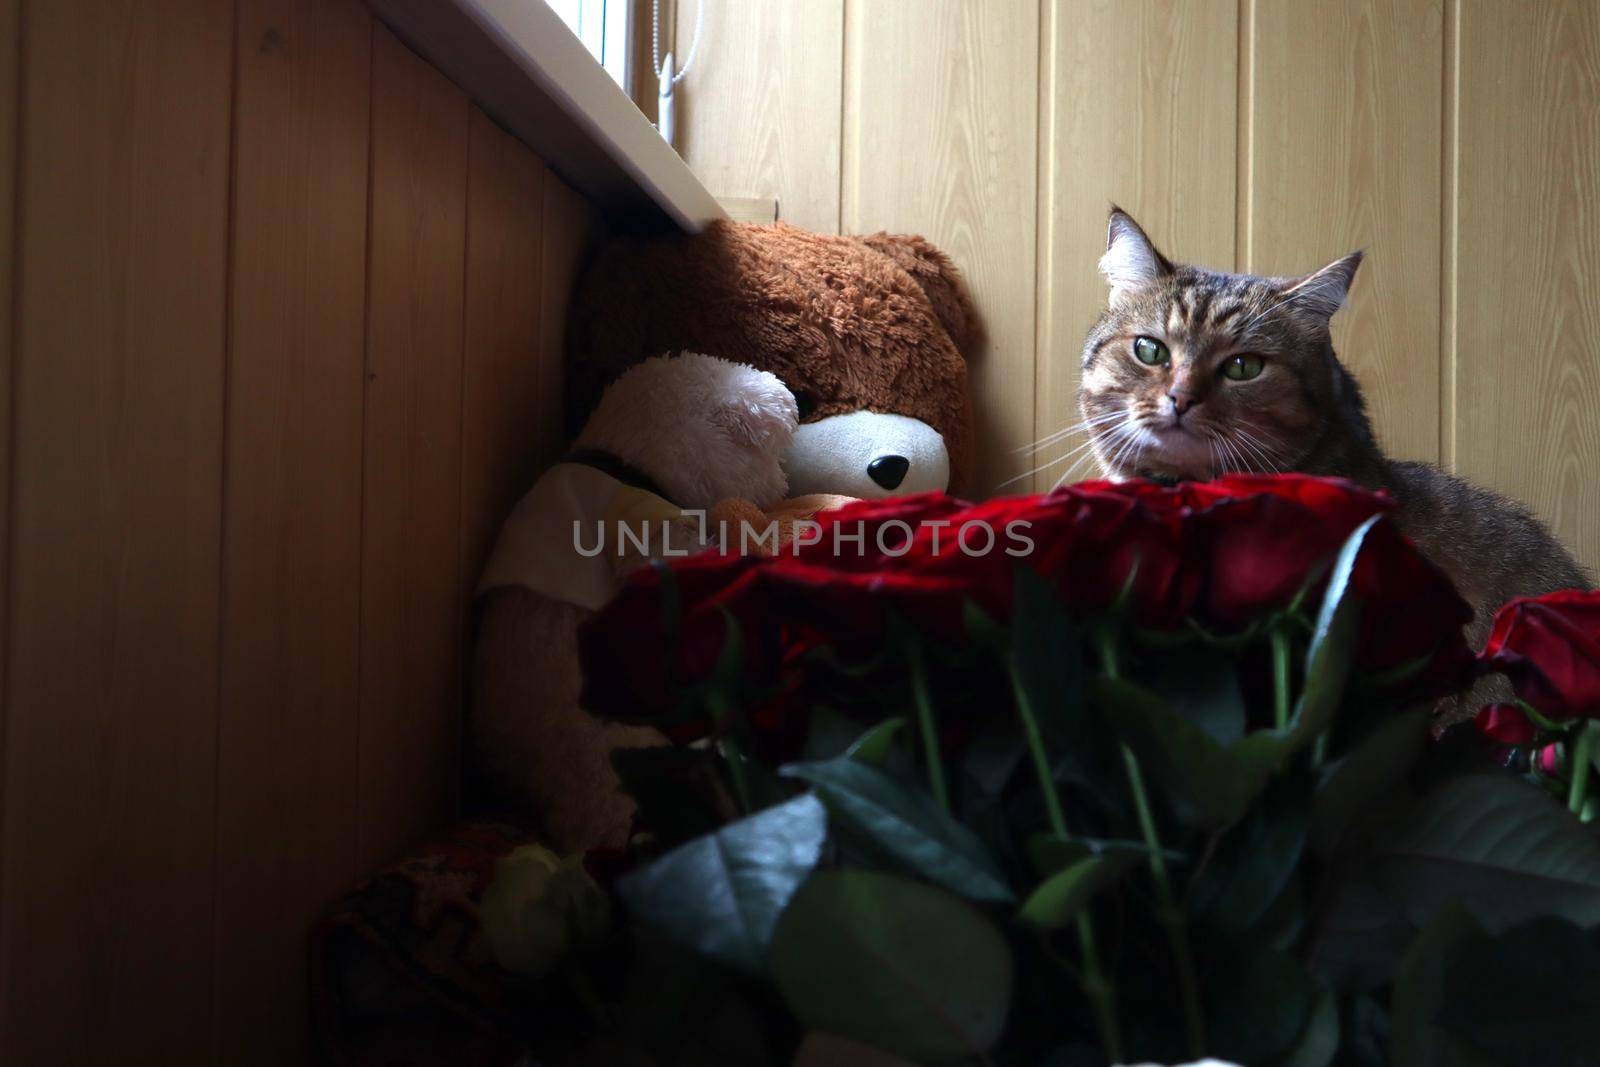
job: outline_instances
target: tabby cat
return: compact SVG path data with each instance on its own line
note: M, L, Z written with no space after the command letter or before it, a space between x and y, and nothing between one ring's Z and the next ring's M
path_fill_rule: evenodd
M1343 477L1395 496L1397 523L1419 548L1446 571L1476 612L1467 637L1480 648L1495 609L1513 597L1589 585L1588 577L1552 534L1522 506L1426 464L1386 458L1374 435L1359 386L1334 353L1328 326L1343 303L1363 255L1356 251L1298 279L1263 277L1174 264L1159 252L1133 218L1113 207L1100 270L1110 288L1109 305L1089 334L1082 353L1081 409L1094 454L1107 477L1204 480L1222 473L1292 471Z

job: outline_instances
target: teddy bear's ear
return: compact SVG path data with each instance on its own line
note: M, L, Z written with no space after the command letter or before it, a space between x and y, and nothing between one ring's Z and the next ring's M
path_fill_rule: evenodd
M981 325L965 284L948 256L920 236L880 233L856 239L890 259L912 276L925 293L939 320L964 358L970 359L982 339Z

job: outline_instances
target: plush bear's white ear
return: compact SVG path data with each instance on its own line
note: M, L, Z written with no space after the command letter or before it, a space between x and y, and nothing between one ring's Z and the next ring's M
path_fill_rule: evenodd
M710 417L712 423L738 444L764 451L785 447L795 431L797 420L797 409L792 394L781 387L775 392L763 392L741 397L730 398L714 410Z
M1147 289L1172 271L1172 265L1155 247L1141 228L1128 214L1113 205L1108 224L1106 251L1099 261L1099 269L1110 288L1110 304L1114 306L1131 295Z
M715 402L708 415L709 422L739 447L753 449L765 454L776 454L788 445L798 423L798 404L794 395L777 375L747 365L701 357L706 362L708 377L704 382Z

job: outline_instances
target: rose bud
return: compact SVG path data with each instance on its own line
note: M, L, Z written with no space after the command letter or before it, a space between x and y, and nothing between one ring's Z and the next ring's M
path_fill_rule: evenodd
M583 868L581 854L564 860L545 847L536 844L519 847L498 861L496 877L485 891L479 905L480 922L497 962L507 971L538 979L554 971L574 950L594 945L604 937L610 926L610 900Z
M1534 598L1511 600L1496 614L1491 633L1480 658L1482 662L1508 676L1518 696L1545 717L1557 721L1600 716L1600 591L1565 590Z
M1474 722L1479 732L1490 739L1504 745L1521 746L1530 744L1536 739L1537 729L1521 710L1514 705L1502 703L1486 706L1477 713Z

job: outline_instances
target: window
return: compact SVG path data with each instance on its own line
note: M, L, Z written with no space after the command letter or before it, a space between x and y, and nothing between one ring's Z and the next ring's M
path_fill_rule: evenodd
M631 91L629 76L631 46L632 0L545 0L561 18L625 93Z

